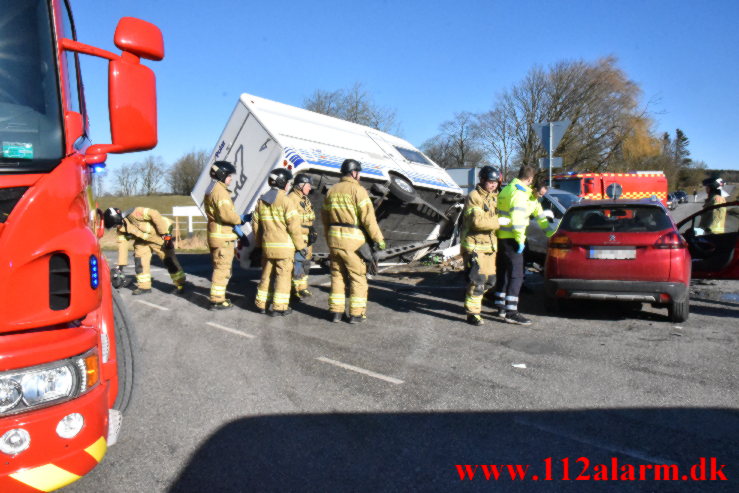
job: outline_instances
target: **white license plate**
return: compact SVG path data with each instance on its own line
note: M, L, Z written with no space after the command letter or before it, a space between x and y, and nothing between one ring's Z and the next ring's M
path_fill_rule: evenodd
M590 247L588 251L588 258L593 259L625 260L636 259L636 249L633 247Z

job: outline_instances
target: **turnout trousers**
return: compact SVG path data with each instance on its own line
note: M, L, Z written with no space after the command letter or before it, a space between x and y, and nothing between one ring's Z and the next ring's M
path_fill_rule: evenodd
M232 273L232 266L234 255L234 241L226 241L222 246L210 248L213 269L211 289L210 290L210 303L221 303L226 300L226 289Z
M292 273L293 271L293 258L278 259L267 259L262 257L262 273L260 282L258 285L255 303L258 309L266 309L270 301L272 302L272 310L278 312L287 310L289 306Z
M175 254L174 249L165 249L161 246L153 243L136 241L134 244L134 258L137 286L140 289L151 289L152 282L150 269L152 256L155 254L160 258L167 269L174 284L178 286L184 285L186 277L184 272Z
M482 300L485 293L492 288L496 278L496 252L483 253L477 252L474 254L471 252L463 252L464 265L468 276L468 283L465 300L465 310L467 314L481 314ZM476 269L473 268L473 259L480 266Z
M523 253L517 253L518 243L512 238L498 239L498 245L499 249L496 262L498 272L497 281L495 287L495 307L503 311L512 313L518 312L518 305L519 295L524 279L524 264Z
M329 297L329 308L332 313L345 313L347 282L349 290L349 315L354 316L362 316L366 314L368 287L366 275L367 270L365 262L360 258L356 252L331 247L330 251L331 273L331 289Z

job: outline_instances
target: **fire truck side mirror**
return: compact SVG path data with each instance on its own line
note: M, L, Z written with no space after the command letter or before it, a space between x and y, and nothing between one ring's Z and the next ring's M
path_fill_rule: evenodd
M104 50L66 39L61 40L61 48L109 59L108 77L110 129L112 144L94 144L87 149L85 158L86 164L93 164L105 161L107 153L123 153L152 149L157 143L156 82L154 72L139 62L141 58L157 61L164 57L164 48L162 34L158 27L148 22L130 17L120 19L113 41L124 52L119 56Z

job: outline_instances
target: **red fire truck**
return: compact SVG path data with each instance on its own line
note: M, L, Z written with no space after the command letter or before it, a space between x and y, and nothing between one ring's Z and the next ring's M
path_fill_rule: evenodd
M575 173L553 176L553 187L560 189L590 200L600 200L608 198L606 191L611 184L618 183L622 188L621 199L640 199L655 196L667 207L667 180L663 172L659 171L639 172L627 173Z
M120 55L77 42L68 0L3 0L0 27L0 257L0 492L51 491L77 480L100 462L110 444L116 441L123 413L133 392L133 339L124 308L111 286L108 266L98 243L103 233L102 214L94 204L91 189L94 173L105 165L107 154L152 149L157 143L155 75L140 59L161 60L165 52L159 28L136 18L122 18L113 36ZM89 136L79 64L79 53L109 59L109 111L112 143L92 145Z

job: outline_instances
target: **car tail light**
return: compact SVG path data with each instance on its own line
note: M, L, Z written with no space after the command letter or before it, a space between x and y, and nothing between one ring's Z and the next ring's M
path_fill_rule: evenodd
M572 248L572 243L570 239L566 235L560 234L555 234L549 241L549 249L568 249Z
M682 236L675 232L671 232L663 235L658 239L654 245L654 248L663 249L682 249L687 247L686 243L683 239Z
M671 299L670 295L666 293L660 293L659 297L660 303L668 303Z

